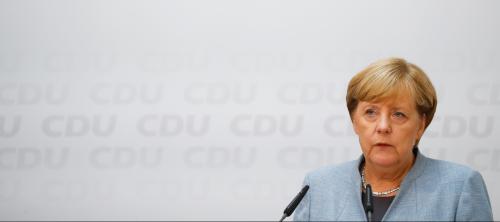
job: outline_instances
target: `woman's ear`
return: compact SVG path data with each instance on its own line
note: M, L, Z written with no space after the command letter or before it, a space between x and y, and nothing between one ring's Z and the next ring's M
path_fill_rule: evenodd
M356 120L353 115L355 114L351 115L351 120L354 131L356 134L357 135L359 135L359 131L358 127L359 127L356 121Z
M426 120L427 119L426 114L422 114L420 117L419 128L417 134L418 141L421 138L425 130Z

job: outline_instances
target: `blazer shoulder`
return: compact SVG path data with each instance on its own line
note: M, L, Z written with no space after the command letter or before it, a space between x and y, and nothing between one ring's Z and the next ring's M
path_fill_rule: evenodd
M319 168L308 173L307 174L306 176L310 182L315 182L328 181L337 179L341 178L340 179L344 180L350 176L353 172L353 170L357 168L358 161L357 160L353 160L351 161L346 162L339 164L333 164Z
M464 181L473 177L477 177L480 173L468 166L448 161L428 158L428 162L427 167L428 172L431 172L429 176L436 176L442 179L442 182L457 182Z
M440 187L446 190L441 190L442 197L446 202L455 204L450 209L455 209L454 218L449 218L449 220L460 221L492 221L493 219L492 210L488 192L484 180L479 172L467 166L460 164L442 160L437 160L431 159L429 162L427 172L431 172L429 177L424 178L430 182L432 176L439 178L441 184L438 186L432 185L435 187Z

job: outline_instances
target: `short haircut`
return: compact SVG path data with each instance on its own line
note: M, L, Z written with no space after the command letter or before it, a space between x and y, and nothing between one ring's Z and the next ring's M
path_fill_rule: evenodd
M352 119L352 114L356 109L359 101L365 101L369 102L382 100L388 98L394 97L402 92L407 92L415 101L416 108L420 115L425 115L425 129L431 122L437 107L437 98L435 90L430 80L423 70L417 66L406 61L400 58L388 58L374 62L357 74L350 80L347 91L346 100L349 113Z

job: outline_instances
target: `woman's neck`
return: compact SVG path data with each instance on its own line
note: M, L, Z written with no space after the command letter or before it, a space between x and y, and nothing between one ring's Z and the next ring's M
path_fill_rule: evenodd
M402 181L413 165L415 161L415 156L410 161L399 166L393 167L380 167L370 163L370 162L365 161L365 167L364 165L365 174L365 178L366 182L370 184L375 192L380 192L389 190L394 188L399 187Z

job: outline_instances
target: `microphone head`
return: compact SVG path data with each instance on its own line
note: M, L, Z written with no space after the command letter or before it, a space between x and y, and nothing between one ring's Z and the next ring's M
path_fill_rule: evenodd
M307 192L309 188L309 185L305 185L301 190L295 197L292 201L286 208L284 211L284 213L286 216L290 216L294 211L303 198Z

